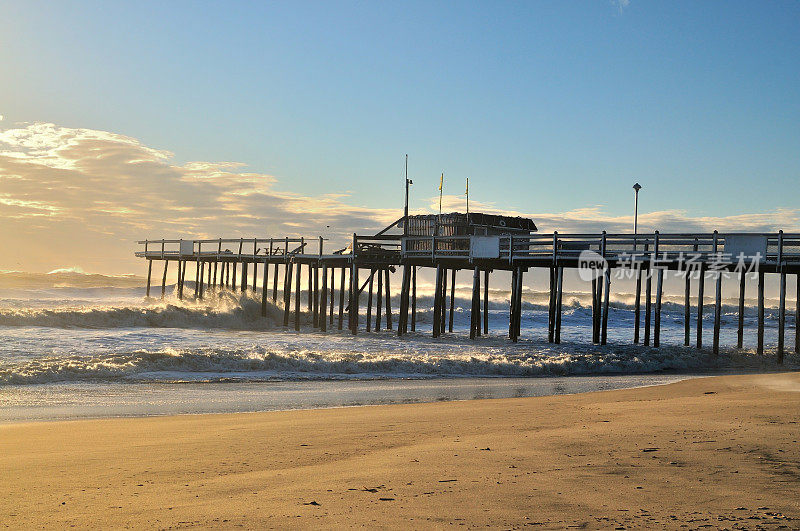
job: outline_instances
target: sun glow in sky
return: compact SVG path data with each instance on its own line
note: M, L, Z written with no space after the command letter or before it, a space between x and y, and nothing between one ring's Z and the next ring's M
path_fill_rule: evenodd
M403 154L409 153L413 211L437 210L438 176L445 171L445 209L463 209L464 179L470 177L470 208L532 216L542 231L630 230L633 181L642 183L640 226L645 230L800 230L800 68L800 3L600 2L371 3L7 2L0 20L0 170L0 268L45 272L69 266L106 274L138 271L133 242L145 238L323 235L334 238L382 227L402 214Z

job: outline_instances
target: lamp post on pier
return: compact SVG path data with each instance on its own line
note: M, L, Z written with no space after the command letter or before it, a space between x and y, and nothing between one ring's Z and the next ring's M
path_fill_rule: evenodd
M634 235L636 235L638 230L638 194L642 186L638 182L633 185L633 187L635 194L634 217Z

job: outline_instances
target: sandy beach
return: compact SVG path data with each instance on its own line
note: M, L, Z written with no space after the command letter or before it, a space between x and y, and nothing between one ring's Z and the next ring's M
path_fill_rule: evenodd
M800 527L800 373L697 378L663 386L563 396L277 412L5 424L0 427L0 524L9 527L313 527L374 526L395 528L469 526L557 528L572 526L595 528L665 527L714 528Z

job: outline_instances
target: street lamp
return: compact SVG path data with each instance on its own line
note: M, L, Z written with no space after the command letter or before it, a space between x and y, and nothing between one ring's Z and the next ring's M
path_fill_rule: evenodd
M638 183L633 184L633 188L635 191L635 201L634 224L634 235L636 235L638 230L638 194L642 186Z

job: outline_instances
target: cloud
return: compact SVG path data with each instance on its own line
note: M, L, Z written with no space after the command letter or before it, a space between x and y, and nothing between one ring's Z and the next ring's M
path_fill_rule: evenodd
M620 13L626 8L630 5L630 0L612 0L612 5L614 5L618 9Z
M275 176L242 171L244 165L234 162L193 162L182 165L173 164L170 152L149 147L130 137L103 131L62 127L48 123L33 123L0 132L0 242L11 253L0 259L0 267L38 269L54 269L66 262L83 264L86 270L114 271L116 261L121 261L125 270L131 270L134 240L150 238L241 236L325 236L346 241L354 231L376 230L395 220L400 215L398 210L361 207L346 203L347 196L341 194L312 197L280 190Z
M139 266L132 254L138 239L182 238L324 236L335 240L329 245L344 244L354 232L371 233L389 224L401 215L400 209L385 209L354 205L354 198L345 193L308 196L281 189L281 181L274 176L248 171L242 163L197 161L178 165L169 151L152 148L131 137L104 131L70 128L48 123L31 123L0 131L0 244L5 251L0 257L0 269L47 271L78 263L84 270L108 273L129 273ZM686 211L675 210L641 213L638 221L642 232L658 229L664 232L800 229L800 209L787 209L724 217L692 217ZM534 218L541 232L631 232L632 216L615 216L604 211L602 204L559 213L506 211L494 204L470 200L470 210ZM464 195L445 195L442 199L444 211L464 210ZM430 198L429 207L415 213L438 212L438 195Z

